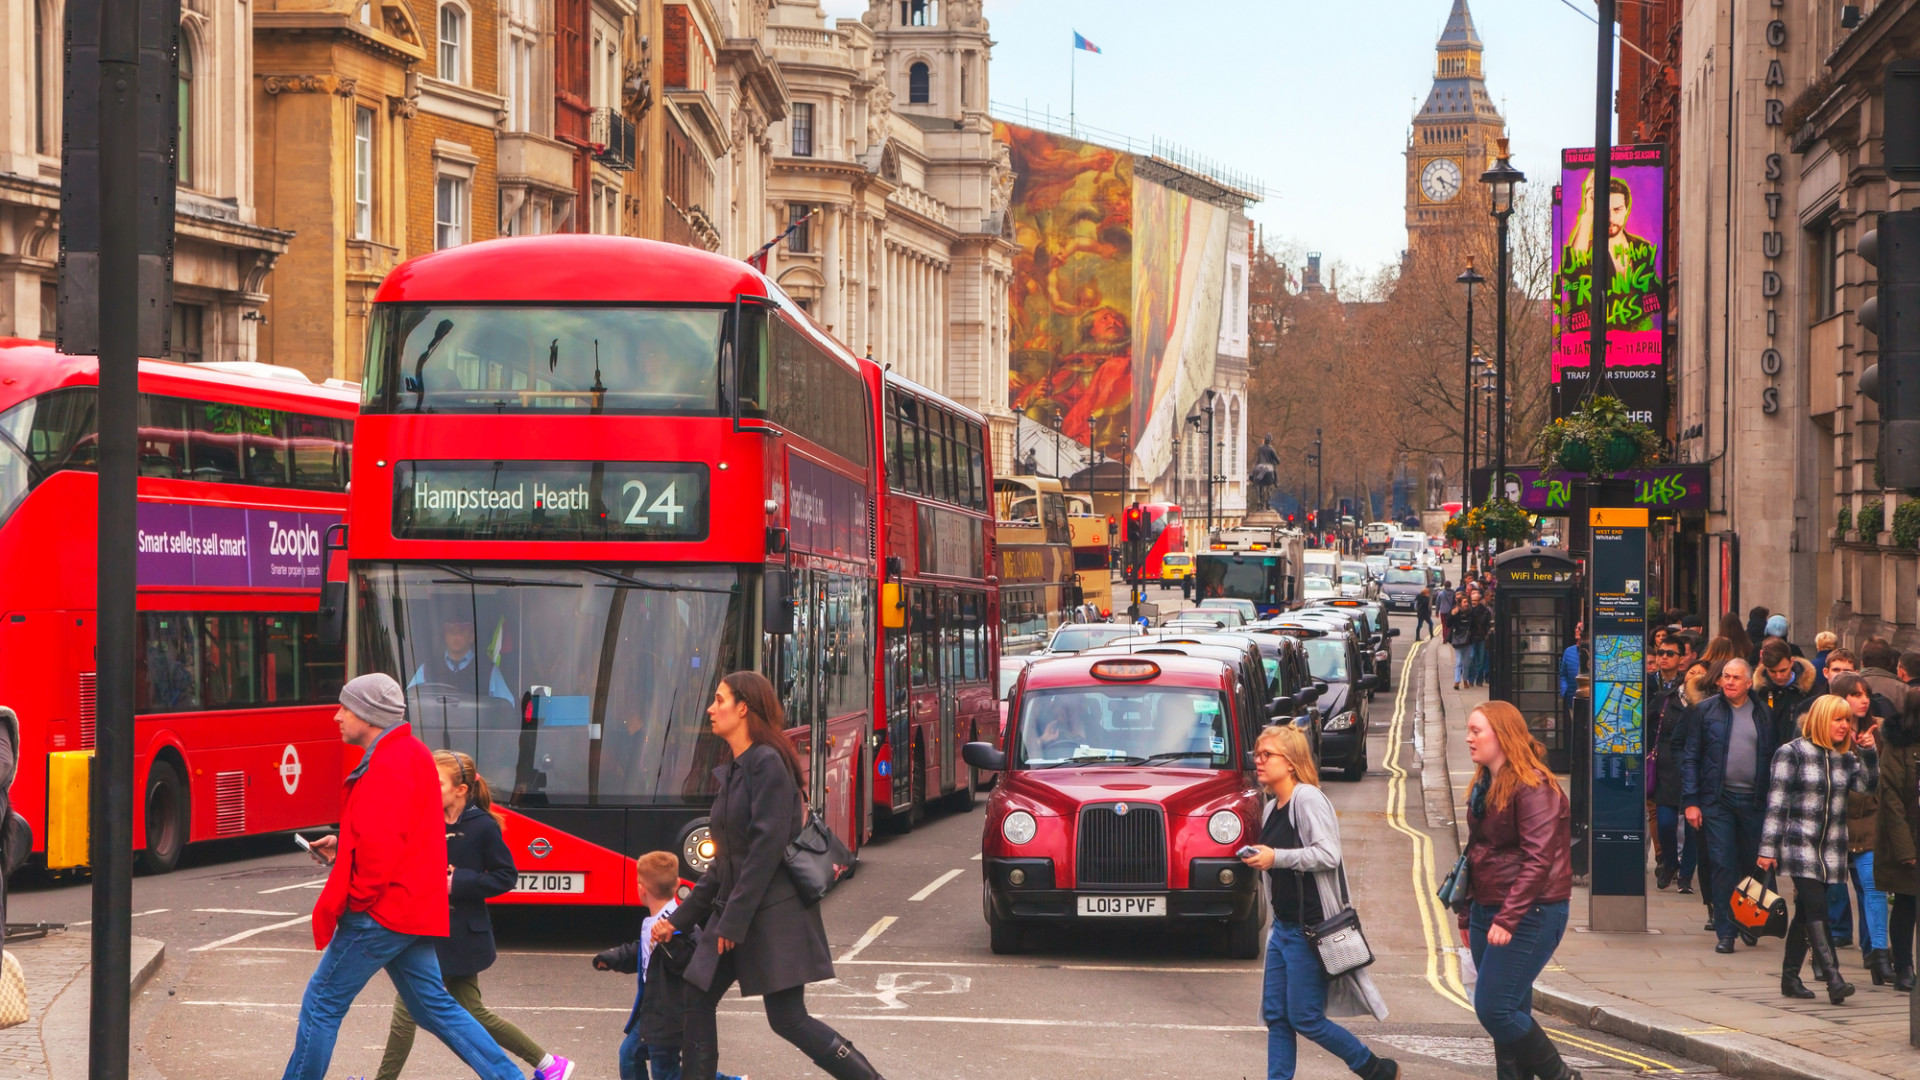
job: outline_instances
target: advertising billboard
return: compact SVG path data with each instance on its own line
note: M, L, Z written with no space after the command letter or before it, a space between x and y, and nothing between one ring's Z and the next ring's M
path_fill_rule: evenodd
M1665 361L1667 224L1665 220L1666 150L1663 144L1614 146L1602 246L1607 266L1606 376L1609 388L1639 420L1665 435L1667 413L1667 373ZM1591 148L1564 149L1560 184L1556 187L1553 217L1554 251L1552 410L1554 417L1566 416L1587 394L1592 305L1595 223Z
M1213 382L1222 311L1229 211L1136 175L1134 201L1133 328L1133 444L1136 465L1145 477L1159 476L1170 467L1182 422Z

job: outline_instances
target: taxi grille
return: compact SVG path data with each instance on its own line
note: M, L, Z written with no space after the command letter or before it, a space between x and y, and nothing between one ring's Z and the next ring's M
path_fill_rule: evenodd
M1155 804L1106 803L1084 806L1080 816L1077 857L1077 882L1084 887L1123 886L1146 886L1165 887L1167 877L1166 832L1161 808ZM1117 812L1120 805L1128 807L1125 815Z

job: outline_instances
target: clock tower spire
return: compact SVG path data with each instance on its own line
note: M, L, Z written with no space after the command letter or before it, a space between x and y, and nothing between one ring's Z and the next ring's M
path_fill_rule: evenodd
M1417 252L1424 239L1449 231L1491 229L1479 176L1491 165L1495 140L1505 135L1505 125L1486 88L1482 67L1482 47L1466 0L1453 0L1451 12L1437 43L1434 77L1429 96L1414 118L1406 158L1406 218L1409 252Z

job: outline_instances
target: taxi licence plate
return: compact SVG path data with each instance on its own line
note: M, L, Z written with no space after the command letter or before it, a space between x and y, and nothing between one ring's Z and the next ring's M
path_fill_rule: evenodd
M1156 896L1081 895L1078 899L1078 914L1083 917L1160 917L1166 914L1166 897Z
M543 872L539 873L519 873L514 891L522 893L550 893L583 894L585 890L585 872Z

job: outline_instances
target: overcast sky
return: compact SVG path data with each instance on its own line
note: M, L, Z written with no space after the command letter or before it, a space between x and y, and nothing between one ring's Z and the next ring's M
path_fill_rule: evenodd
M1159 136L1265 184L1269 199L1252 211L1273 246L1288 242L1355 270L1370 271L1397 258L1404 245L1404 152L1411 118L1431 85L1435 43L1453 0L1194 0L1174 6L1160 0L984 0L995 46L990 79L993 102L1066 114L1072 34L1076 30L1104 51L1077 56L1078 121L1147 142ZM1468 0L1483 43L1487 86L1508 122L1516 165L1535 183L1552 184L1561 147L1592 145L1595 39L1591 0ZM866 0L822 0L829 15L859 17Z

